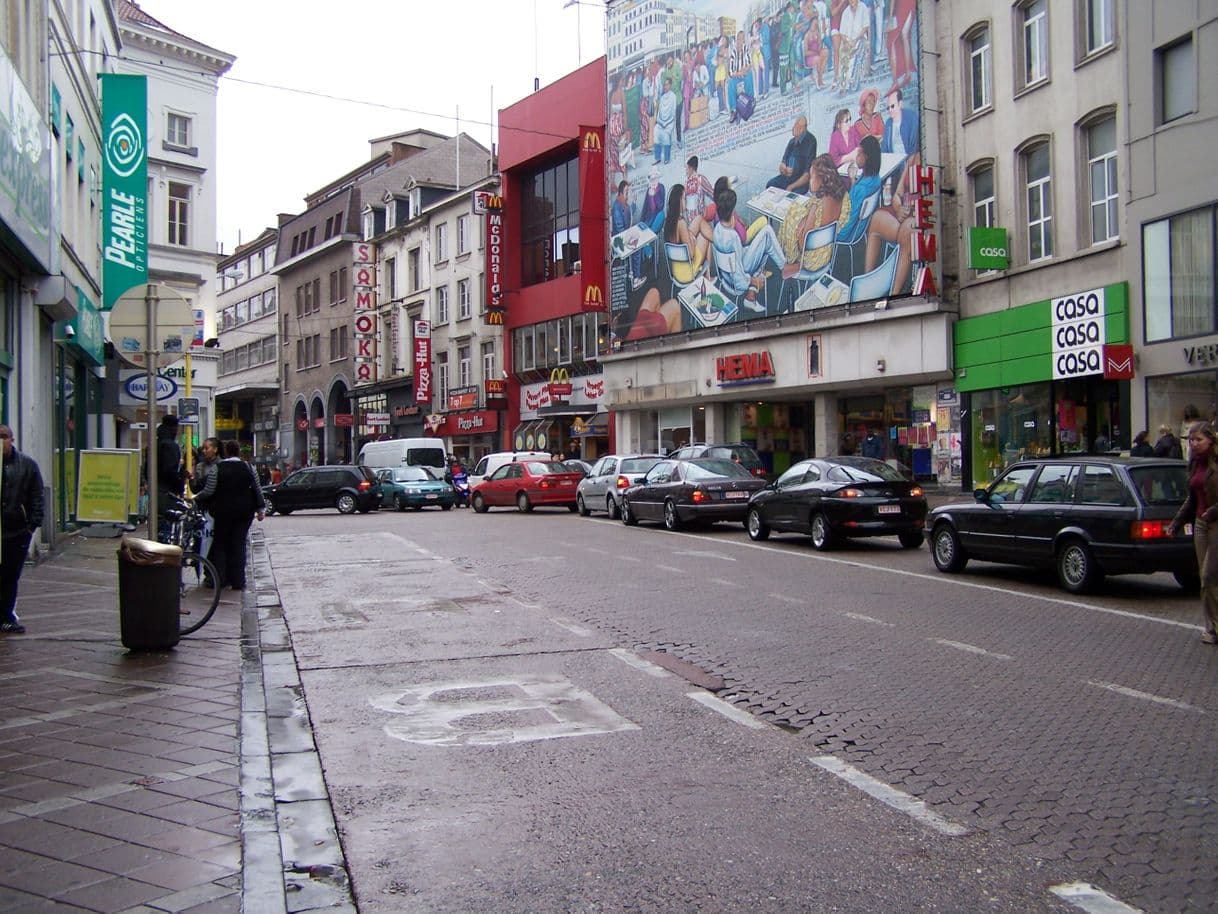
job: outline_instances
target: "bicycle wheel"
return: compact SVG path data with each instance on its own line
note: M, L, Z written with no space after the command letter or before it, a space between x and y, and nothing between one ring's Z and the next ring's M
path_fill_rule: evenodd
M216 568L209 560L195 552L185 552L182 556L179 587L181 608L184 612L181 622L190 624L179 629L180 636L189 635L203 626L213 615L219 603L221 595Z

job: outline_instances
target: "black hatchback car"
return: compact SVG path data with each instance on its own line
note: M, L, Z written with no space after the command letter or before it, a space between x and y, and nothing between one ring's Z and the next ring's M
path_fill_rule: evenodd
M1190 529L1170 536L1169 525L1188 494L1187 466L1182 460L1088 456L1029 459L1012 464L989 487L976 489L973 502L935 507L926 520L932 556L939 571L959 573L970 559L1054 568L1062 587L1075 594L1091 590L1107 575L1169 571L1186 589L1196 587L1199 577Z
M375 475L367 466L325 465L304 468L297 470L280 483L262 489L269 512L288 516L293 510L335 508L342 514L367 513L379 506L381 497Z
M751 498L746 523L750 539L765 540L771 531L809 534L814 548L824 551L846 538L896 535L904 548L913 549L921 545L928 504L922 489L898 470L881 460L851 456L836 456L800 461Z

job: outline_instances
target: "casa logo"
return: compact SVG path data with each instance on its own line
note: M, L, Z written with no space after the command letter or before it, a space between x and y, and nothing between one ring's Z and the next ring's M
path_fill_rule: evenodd
M1008 255L1006 248L990 247L981 247L979 250L980 255L988 257L1001 257L1006 258Z
M716 358L716 374L719 386L724 387L747 384L772 383L776 380L775 371L769 351L743 353Z

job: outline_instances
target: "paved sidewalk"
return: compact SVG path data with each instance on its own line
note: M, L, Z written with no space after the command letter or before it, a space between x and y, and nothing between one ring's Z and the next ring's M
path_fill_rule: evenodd
M277 604L261 538L257 535L251 578L273 591L260 601L254 588L241 595L227 590L212 621L170 651L131 653L119 640L116 536L78 535L66 541L53 557L23 574L18 609L29 634L0 636L0 911L190 912L294 911L346 901L345 871L283 863L280 797L271 778L275 748L265 694L257 603ZM293 749L312 748L306 716ZM318 765L313 791L328 806ZM287 799L300 785L284 784Z

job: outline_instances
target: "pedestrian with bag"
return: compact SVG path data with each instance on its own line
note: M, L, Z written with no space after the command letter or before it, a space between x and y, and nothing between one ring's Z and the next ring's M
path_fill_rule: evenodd
M43 524L43 482L38 465L33 459L16 450L11 426L0 425L0 443L2 447L2 462L0 466L0 539L2 546L0 553L0 634L24 634L26 630L15 611L19 582L34 533Z
M1190 460L1188 473L1189 495L1169 526L1169 534L1173 536L1188 523L1193 523L1193 539L1201 581L1201 599L1203 614L1202 643L1218 644L1218 435L1210 423L1196 421L1189 429Z
M254 470L241 457L239 444L234 440L226 440L222 446L224 456L217 464L202 494L214 519L214 539L208 556L220 577L217 586L228 586L238 592L246 587L247 543L250 528L255 517L261 522L265 515L265 501Z

